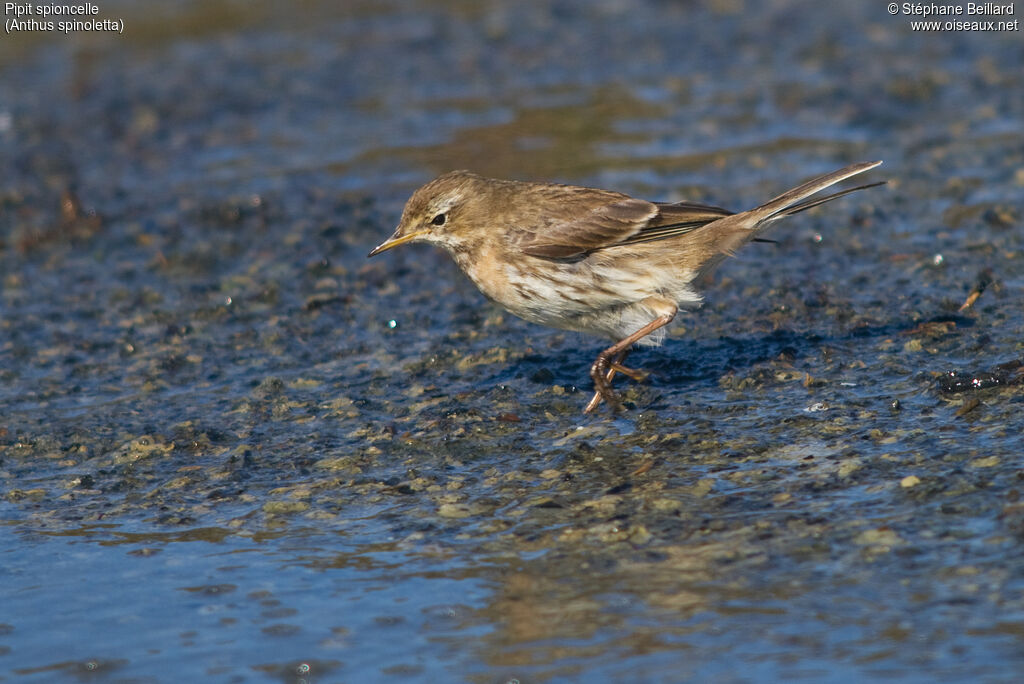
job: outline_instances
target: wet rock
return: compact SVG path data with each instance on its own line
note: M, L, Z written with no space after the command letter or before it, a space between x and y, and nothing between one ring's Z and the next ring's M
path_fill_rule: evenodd
M947 371L937 379L938 387L941 392L950 394L983 390L999 386L1024 384L1024 361L1014 360L996 366L992 371L967 373L954 370Z

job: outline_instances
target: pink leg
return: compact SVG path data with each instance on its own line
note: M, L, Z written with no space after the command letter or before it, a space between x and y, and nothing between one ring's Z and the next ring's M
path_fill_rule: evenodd
M617 397L611 387L611 381L616 371L637 379L645 376L642 372L624 368L621 364L632 345L647 335L664 326L672 321L676 313L675 306L671 305L671 313L665 313L627 337L601 352L592 366L590 374L595 386L595 394L585 409L585 413L593 412L602 399L613 409L617 409L621 407Z
M614 376L617 372L630 371L625 374L635 378L632 373L643 373L642 371L638 371L627 369L621 365L631 350L627 349L619 354L615 359L611 361L609 369L605 377L607 383L610 385ZM586 413L591 412L598 406L602 399L600 392L596 391L584 411Z

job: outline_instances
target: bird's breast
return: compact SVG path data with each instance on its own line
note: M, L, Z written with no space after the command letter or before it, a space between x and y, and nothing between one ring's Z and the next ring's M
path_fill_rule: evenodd
M591 265L583 262L569 263L536 258L517 252L508 253L492 246L483 248L469 258L456 259L462 269L487 297L503 306L515 315L530 321L554 327L567 327L567 320L607 307L611 307L646 296L630 287L620 288L624 276L620 273L607 279L595 272Z

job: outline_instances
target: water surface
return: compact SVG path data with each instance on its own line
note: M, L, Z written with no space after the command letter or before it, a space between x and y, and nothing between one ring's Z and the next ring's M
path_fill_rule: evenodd
M1024 114L1020 33L914 33L880 4L653 3L302 3L172 3L155 14L125 3L101 6L126 23L124 37L18 35L0 47L0 574L0 679L7 681L815 681L1014 681L1024 663L1021 467ZM411 190L440 172L463 167L494 176L600 185L655 199L703 201L739 210L757 204L815 174L877 157L888 185L797 216L726 264L706 286L707 306L678 320L665 346L630 357L653 375L645 384L622 383L627 412L583 417L590 364L604 342L522 323L486 302L441 252L413 245L367 262L365 253L390 233Z

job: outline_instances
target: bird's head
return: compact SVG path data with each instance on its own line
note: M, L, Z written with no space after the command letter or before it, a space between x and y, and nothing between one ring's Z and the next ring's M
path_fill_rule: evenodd
M454 171L439 177L415 191L405 205L399 225L391 236L367 255L371 257L405 243L419 241L437 244L450 250L455 249L466 242L469 231L475 223L468 219L474 205L479 199L476 190L480 177L466 171Z

